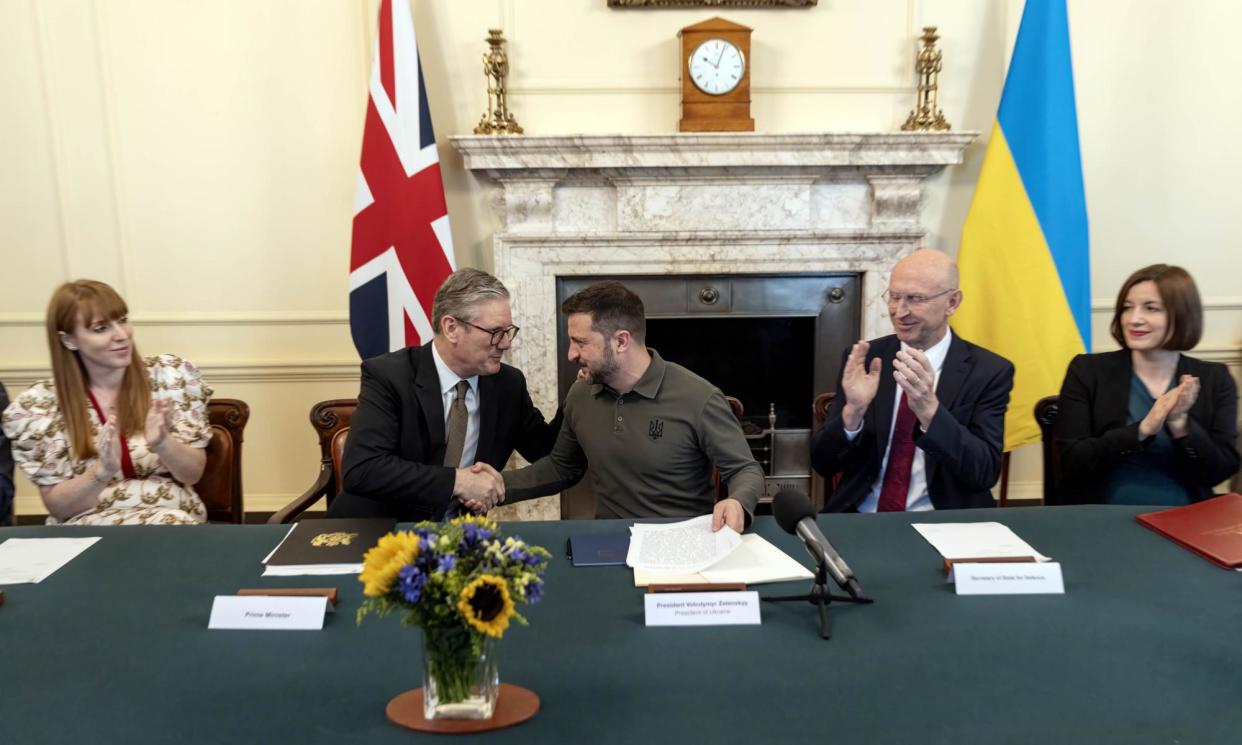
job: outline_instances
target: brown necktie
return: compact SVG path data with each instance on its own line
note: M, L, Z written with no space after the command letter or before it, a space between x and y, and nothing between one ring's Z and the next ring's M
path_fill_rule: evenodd
M455 386L456 395L450 407L446 427L446 448L443 465L458 468L460 464L465 443L468 418L465 399L469 385L467 381L461 379Z

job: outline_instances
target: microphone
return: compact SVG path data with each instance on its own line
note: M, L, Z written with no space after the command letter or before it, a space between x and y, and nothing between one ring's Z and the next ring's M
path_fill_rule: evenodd
M773 515L783 530L800 538L813 558L827 570L837 584L855 598L861 595L860 586L852 571L818 527L812 506L807 496L795 490L782 489L773 498Z

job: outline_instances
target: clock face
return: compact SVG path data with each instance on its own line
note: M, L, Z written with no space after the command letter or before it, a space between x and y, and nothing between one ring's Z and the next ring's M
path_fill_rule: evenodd
M745 60L740 48L729 42L719 38L706 40L696 48L690 58L688 64L690 78L698 89L710 95L723 95L735 89L741 81L745 71Z

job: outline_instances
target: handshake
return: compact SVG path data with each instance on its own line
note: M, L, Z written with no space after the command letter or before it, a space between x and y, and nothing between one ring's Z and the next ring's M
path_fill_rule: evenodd
M504 501L504 484L500 473L487 463L478 462L467 468L457 468L452 495L467 509L476 514L484 514L498 504Z

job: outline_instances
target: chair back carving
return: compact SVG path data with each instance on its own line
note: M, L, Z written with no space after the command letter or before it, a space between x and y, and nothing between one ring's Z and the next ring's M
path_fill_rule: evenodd
M835 398L836 391L829 391L816 396L813 402L812 408L814 429L819 429L823 424L827 416L827 412Z
M1041 431L1043 462L1043 485L1044 503L1048 505L1057 504L1057 487L1061 478L1060 454L1054 440L1055 425L1059 412L1059 397L1055 395L1041 398L1034 407L1034 414Z
M303 512L321 499L326 499L329 504L343 488L341 463L353 415L358 405L357 398L325 400L315 404L310 411L309 420L317 436L321 457L317 479L307 491L270 517L268 523L291 523Z
M342 489L341 465L346 441L358 402L357 398L322 401L314 405L310 412L310 421L316 433L321 453L321 465L332 469L333 481L333 488L329 501Z
M212 431L212 438L206 449L206 462L202 476L195 488L207 511L207 519L211 522L242 523L244 519L242 480L242 457L243 433L250 414L248 404L238 399L217 398L209 401L207 408L208 421Z

